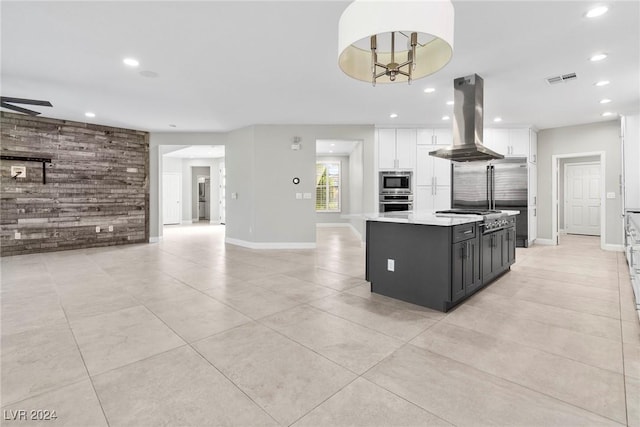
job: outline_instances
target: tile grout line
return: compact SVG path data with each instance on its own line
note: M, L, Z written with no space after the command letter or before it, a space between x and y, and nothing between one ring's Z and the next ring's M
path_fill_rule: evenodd
M625 417L628 426L630 424L629 413L629 409L627 403L627 383L625 361L625 354L624 350L625 346L623 326L622 312L623 308L622 301L622 294L620 291L621 286L620 267L618 263L618 269L617 273L618 277L618 291L619 299L620 321L621 343L622 370L623 382L624 397Z
M101 410L107 426L110 426L110 423L105 411L103 405L96 388L91 375L86 364L86 362L78 343L77 339L70 322L65 309L61 304L62 309L66 319L68 327L71 333L79 355L82 361L86 373L99 405Z
M198 351L198 349L183 337L154 312L140 301L139 301L149 312L161 322L185 343L185 344L148 357L117 368L113 368L112 370L120 369L125 366L140 362L162 354L167 353L176 349L187 346L208 364L214 368L218 372L260 409L278 424L281 424L275 418L253 399L233 381L229 378L219 369ZM248 323L244 323L235 327L219 332L220 334L245 325ZM192 342L194 343L200 341L200 339ZM211 335L212 336L217 335L218 333ZM207 336L201 340L208 338Z
M410 343L407 344L419 350L428 352L440 357L448 359L456 363L461 364L469 368L496 379L507 382L516 386L527 390L533 393L545 396L553 400L578 409L580 410L614 422L619 425L623 425L618 421L606 415L601 414L590 409L588 409L566 401L542 391L537 390L509 379L498 376L492 373L457 360L445 355L431 351L431 350L420 347ZM381 387L387 389L379 384L375 383Z

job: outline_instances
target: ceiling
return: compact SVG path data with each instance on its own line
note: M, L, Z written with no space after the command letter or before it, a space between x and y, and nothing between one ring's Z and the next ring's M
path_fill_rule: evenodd
M532 125L540 129L607 120L601 113L633 114L640 112L640 1L605 1L611 10L601 18L587 19L584 14L596 1L453 1L456 12L454 58L443 70L411 84L372 85L346 77L337 66L338 20L348 1L196 1L125 1L38 2L1 1L2 96L51 100L54 108L38 107L44 116L152 131L227 131L254 124L350 124L450 126L441 116L451 115L452 79L475 73L485 78L485 126L496 116L502 117L501 126ZM575 81L549 86L544 78L574 72L579 76ZM606 60L594 64L587 59L600 50L610 54ZM121 62L126 57L137 57L141 65L134 70ZM593 82L604 79L611 81L608 86L596 87ZM605 97L613 101L604 106L598 102ZM426 87L436 88L434 93L423 93ZM96 114L95 118L84 117L88 110Z

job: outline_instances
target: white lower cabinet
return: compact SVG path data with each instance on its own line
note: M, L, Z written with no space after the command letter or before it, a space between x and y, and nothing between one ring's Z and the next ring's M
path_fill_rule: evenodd
M429 211L450 209L451 201L451 186L417 186L417 188L414 200L414 211Z

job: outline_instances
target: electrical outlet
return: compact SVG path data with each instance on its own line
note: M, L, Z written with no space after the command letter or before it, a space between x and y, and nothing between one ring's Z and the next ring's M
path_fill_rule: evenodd
M616 196L615 192L607 192L606 194L606 198L609 199L615 199L616 197Z
M295 195L297 200L301 200L303 198L303 194L301 193L296 193Z
M388 259L387 262L387 270L393 272L395 271L395 260L393 259Z
M21 239L21 233L16 231L14 235L14 238L17 240Z
M114 230L114 229L113 225L109 225L108 227L108 231L111 232L115 231Z
M99 226L95 226L97 227L94 229L96 229L96 233L100 233L101 230Z

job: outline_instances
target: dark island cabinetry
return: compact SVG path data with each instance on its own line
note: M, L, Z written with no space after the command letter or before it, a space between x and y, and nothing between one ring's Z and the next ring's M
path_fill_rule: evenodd
M460 229L473 230L473 234L462 235L467 239L453 244L451 257L452 263L451 301L456 302L465 297L468 293L472 293L481 285L482 281L480 266L480 251L479 242L477 236L478 226L475 223L466 225L453 227L454 242L460 233L455 230Z
M509 269L515 261L515 219L511 217L509 227L483 234L479 221L447 226L402 222L367 220L366 235L366 278L371 284L372 292L442 311L447 311Z
M515 226L488 234L482 236L482 281L489 282L497 276L501 274L512 265L515 261L516 235Z

